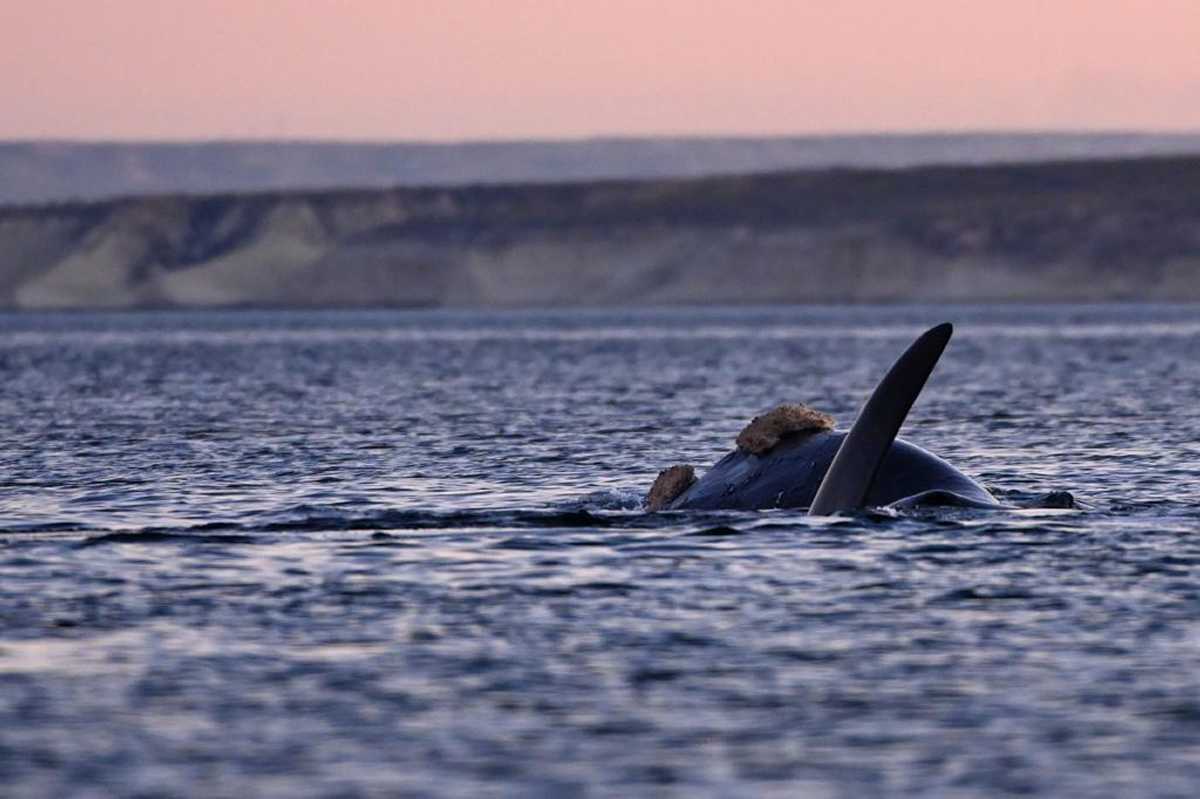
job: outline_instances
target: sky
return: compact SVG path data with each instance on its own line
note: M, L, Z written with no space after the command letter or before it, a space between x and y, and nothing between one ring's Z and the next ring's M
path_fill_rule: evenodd
M167 139L258 138L389 140L513 139L621 135L786 135L815 133L1000 130L1200 130L1200 0L494 0L0 0L0 138Z

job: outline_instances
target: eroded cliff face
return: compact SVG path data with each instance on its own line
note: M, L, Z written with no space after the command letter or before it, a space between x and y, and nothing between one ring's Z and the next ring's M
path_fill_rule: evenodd
M891 171L831 171L695 180L125 199L113 202L0 210L0 303L11 308L269 306L486 306L942 300L1200 300L1200 159L1157 160Z

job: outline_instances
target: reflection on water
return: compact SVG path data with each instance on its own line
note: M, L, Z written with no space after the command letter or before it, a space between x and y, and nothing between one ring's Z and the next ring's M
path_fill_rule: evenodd
M1200 742L1200 544L1200 414L1195 407L1200 309L1185 306L761 309L483 313L427 312L0 315L0 424L0 775L12 795L287 795L737 795L1189 795L1200 775L1193 753ZM905 436L945 456L1017 506L1057 488L1075 493L1082 510L927 511L815 522L794 511L642 515L637 501L662 466L715 461L748 417L780 401L806 401L849 421L873 383L917 331L944 318L957 323L956 336L908 423Z

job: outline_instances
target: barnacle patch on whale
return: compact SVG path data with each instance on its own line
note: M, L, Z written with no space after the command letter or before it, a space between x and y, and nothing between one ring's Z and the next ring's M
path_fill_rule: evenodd
M649 491L645 501L646 510L653 512L662 509L679 496L696 481L694 466L687 464L681 464L669 467L661 471L658 475Z
M833 430L836 422L832 416L802 404L783 404L753 419L737 436L736 444L739 449L757 455L761 455L769 451L787 436L799 434Z

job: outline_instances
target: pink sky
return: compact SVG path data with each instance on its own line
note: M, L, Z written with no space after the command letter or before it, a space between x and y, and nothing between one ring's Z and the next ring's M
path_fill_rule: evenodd
M402 139L518 138L621 134L768 134L995 129L1113 129L1200 130L1200 0L569 0L0 0L0 137L136 138L291 137Z

